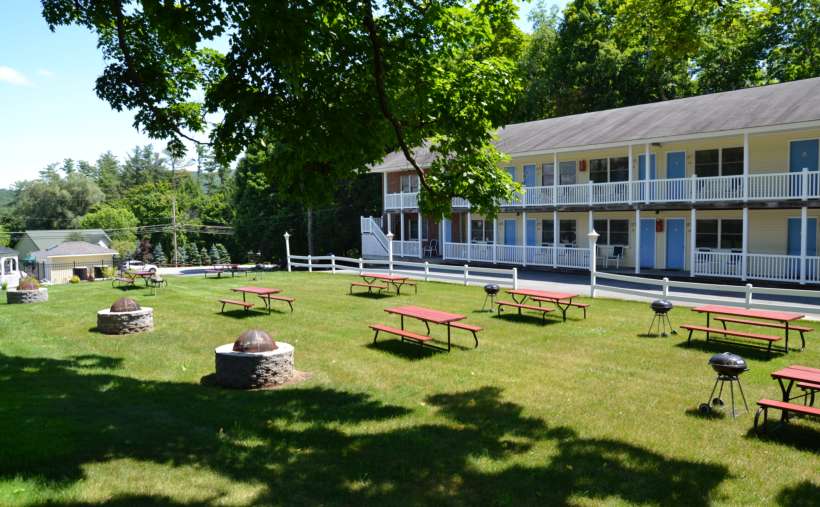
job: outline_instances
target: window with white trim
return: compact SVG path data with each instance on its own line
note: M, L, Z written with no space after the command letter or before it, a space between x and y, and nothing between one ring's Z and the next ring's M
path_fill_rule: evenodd
M471 242L486 242L490 243L493 242L493 222L482 219L471 219Z
M624 246L628 246L629 242L629 220L619 219L598 219L593 221L593 226L595 230L599 235L598 244L605 245Z
M419 184L419 180L418 175L410 174L412 175L401 175L400 188L402 193L407 193L418 192Z
M559 185L568 185L576 183L576 162L574 161L559 162L559 178L560 176Z
M743 172L743 147L730 147L730 148L699 150L695 151L695 174L699 177L709 177L735 175L741 175Z
M738 219L708 219L704 220L697 220L696 225L696 248L706 248L724 250L737 250L742 249L742 235L743 231L742 220Z

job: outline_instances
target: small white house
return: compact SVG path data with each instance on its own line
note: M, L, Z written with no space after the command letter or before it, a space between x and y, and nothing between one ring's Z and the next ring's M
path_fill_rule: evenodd
M14 288L18 286L20 278L18 252L8 248L0 247L0 285L5 283L8 288Z
M74 274L83 279L91 275L98 277L102 276L100 272L101 268L113 266L113 258L117 251L100 245L82 241L68 241L46 250L35 251L30 254L34 259L35 267L41 278L54 283L67 283Z

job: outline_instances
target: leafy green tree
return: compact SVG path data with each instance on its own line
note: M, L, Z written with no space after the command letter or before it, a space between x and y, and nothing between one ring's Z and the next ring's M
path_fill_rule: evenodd
M766 54L767 75L769 79L783 81L810 78L820 76L820 0L770 0L770 22L765 25L765 33L769 41L769 50Z
M8 230L0 223L0 247L9 247L11 244L11 235Z
M355 177L397 147L421 179L420 205L425 213L449 215L451 196L467 197L477 211L495 214L497 198L506 198L518 188L497 164L503 158L492 143L495 129L507 120L520 87L515 67L523 37L514 24L518 12L514 0L428 0L421 2L398 0L347 2L272 2L265 0L200 0L194 3L142 1L80 2L73 0L43 0L43 14L50 26L78 24L95 32L107 65L97 82L96 93L116 109L136 110L135 125L155 138L170 139L169 149L179 155L184 149L183 139L204 130L206 113L224 113L209 136L219 160L226 164L250 149L281 190L312 205L329 202L335 193L333 183ZM423 173L413 149L425 143L438 156ZM232 37L228 53L223 55L207 48L211 40L228 34ZM277 30L261 20L276 20ZM195 100L204 90L204 102Z
M82 174L73 172L62 178L52 166L43 171L41 179L19 183L14 186L17 196L14 213L20 220L25 228L39 229L54 228L69 228L73 222L88 212L97 204L103 201L104 195L94 181Z
M130 209L105 203L96 206L88 213L82 216L78 222L78 226L85 229L96 228L102 229L106 231L112 239L120 239L132 241L136 238L136 228L139 224L137 219Z
M156 244L153 250L153 262L160 266L167 264L167 260L165 256L163 248L161 243L156 243Z

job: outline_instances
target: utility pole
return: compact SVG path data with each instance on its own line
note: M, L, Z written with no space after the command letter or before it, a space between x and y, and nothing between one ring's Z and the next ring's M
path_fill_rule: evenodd
M176 194L174 193L172 200L172 219L173 241L174 263L174 267L178 267L178 261L177 238L177 234L176 211Z

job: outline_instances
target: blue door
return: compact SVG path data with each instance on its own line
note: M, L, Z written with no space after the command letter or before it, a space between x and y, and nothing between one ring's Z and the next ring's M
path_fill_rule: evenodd
M513 181L516 181L516 168L513 166L509 166L511 167L506 167L505 169L508 173Z
M444 225L444 241L447 242L452 242L452 221L450 220L445 220Z
M655 219L642 219L640 225L640 267L651 269L655 267Z
M504 220L504 245L516 245L516 220Z
M656 159L654 154L650 154L650 170L647 176L645 155L639 155L639 180L643 181L647 179L655 180L657 176L656 171ZM645 192L646 190L644 186L640 186L639 197L641 199L646 199ZM649 197L651 199L654 197L651 193Z
M666 224L667 229L666 238L666 269L683 270L685 265L685 219L667 219Z
M801 218L788 218L788 236L787 251L788 255L799 256L801 248ZM817 218L807 218L807 235L808 239L806 247L806 256L817 256Z
M790 143L789 156L790 172L801 172L805 168L809 171L818 171L818 164L820 164L820 141L816 139L810 140L793 141ZM793 196L801 195L802 189L800 182L794 181L791 188ZM813 185L809 188L809 195L817 195L818 191L816 180Z
M523 182L525 187L532 187L536 186L536 165L525 165L523 168L523 172L524 180Z
M526 242L527 246L536 246L536 220L527 220L526 229Z
M678 179L681 181L669 182L669 199L678 200L685 198L684 188L685 182L685 165L686 157L685 152L672 152L667 154L666 162L667 166L667 179Z

